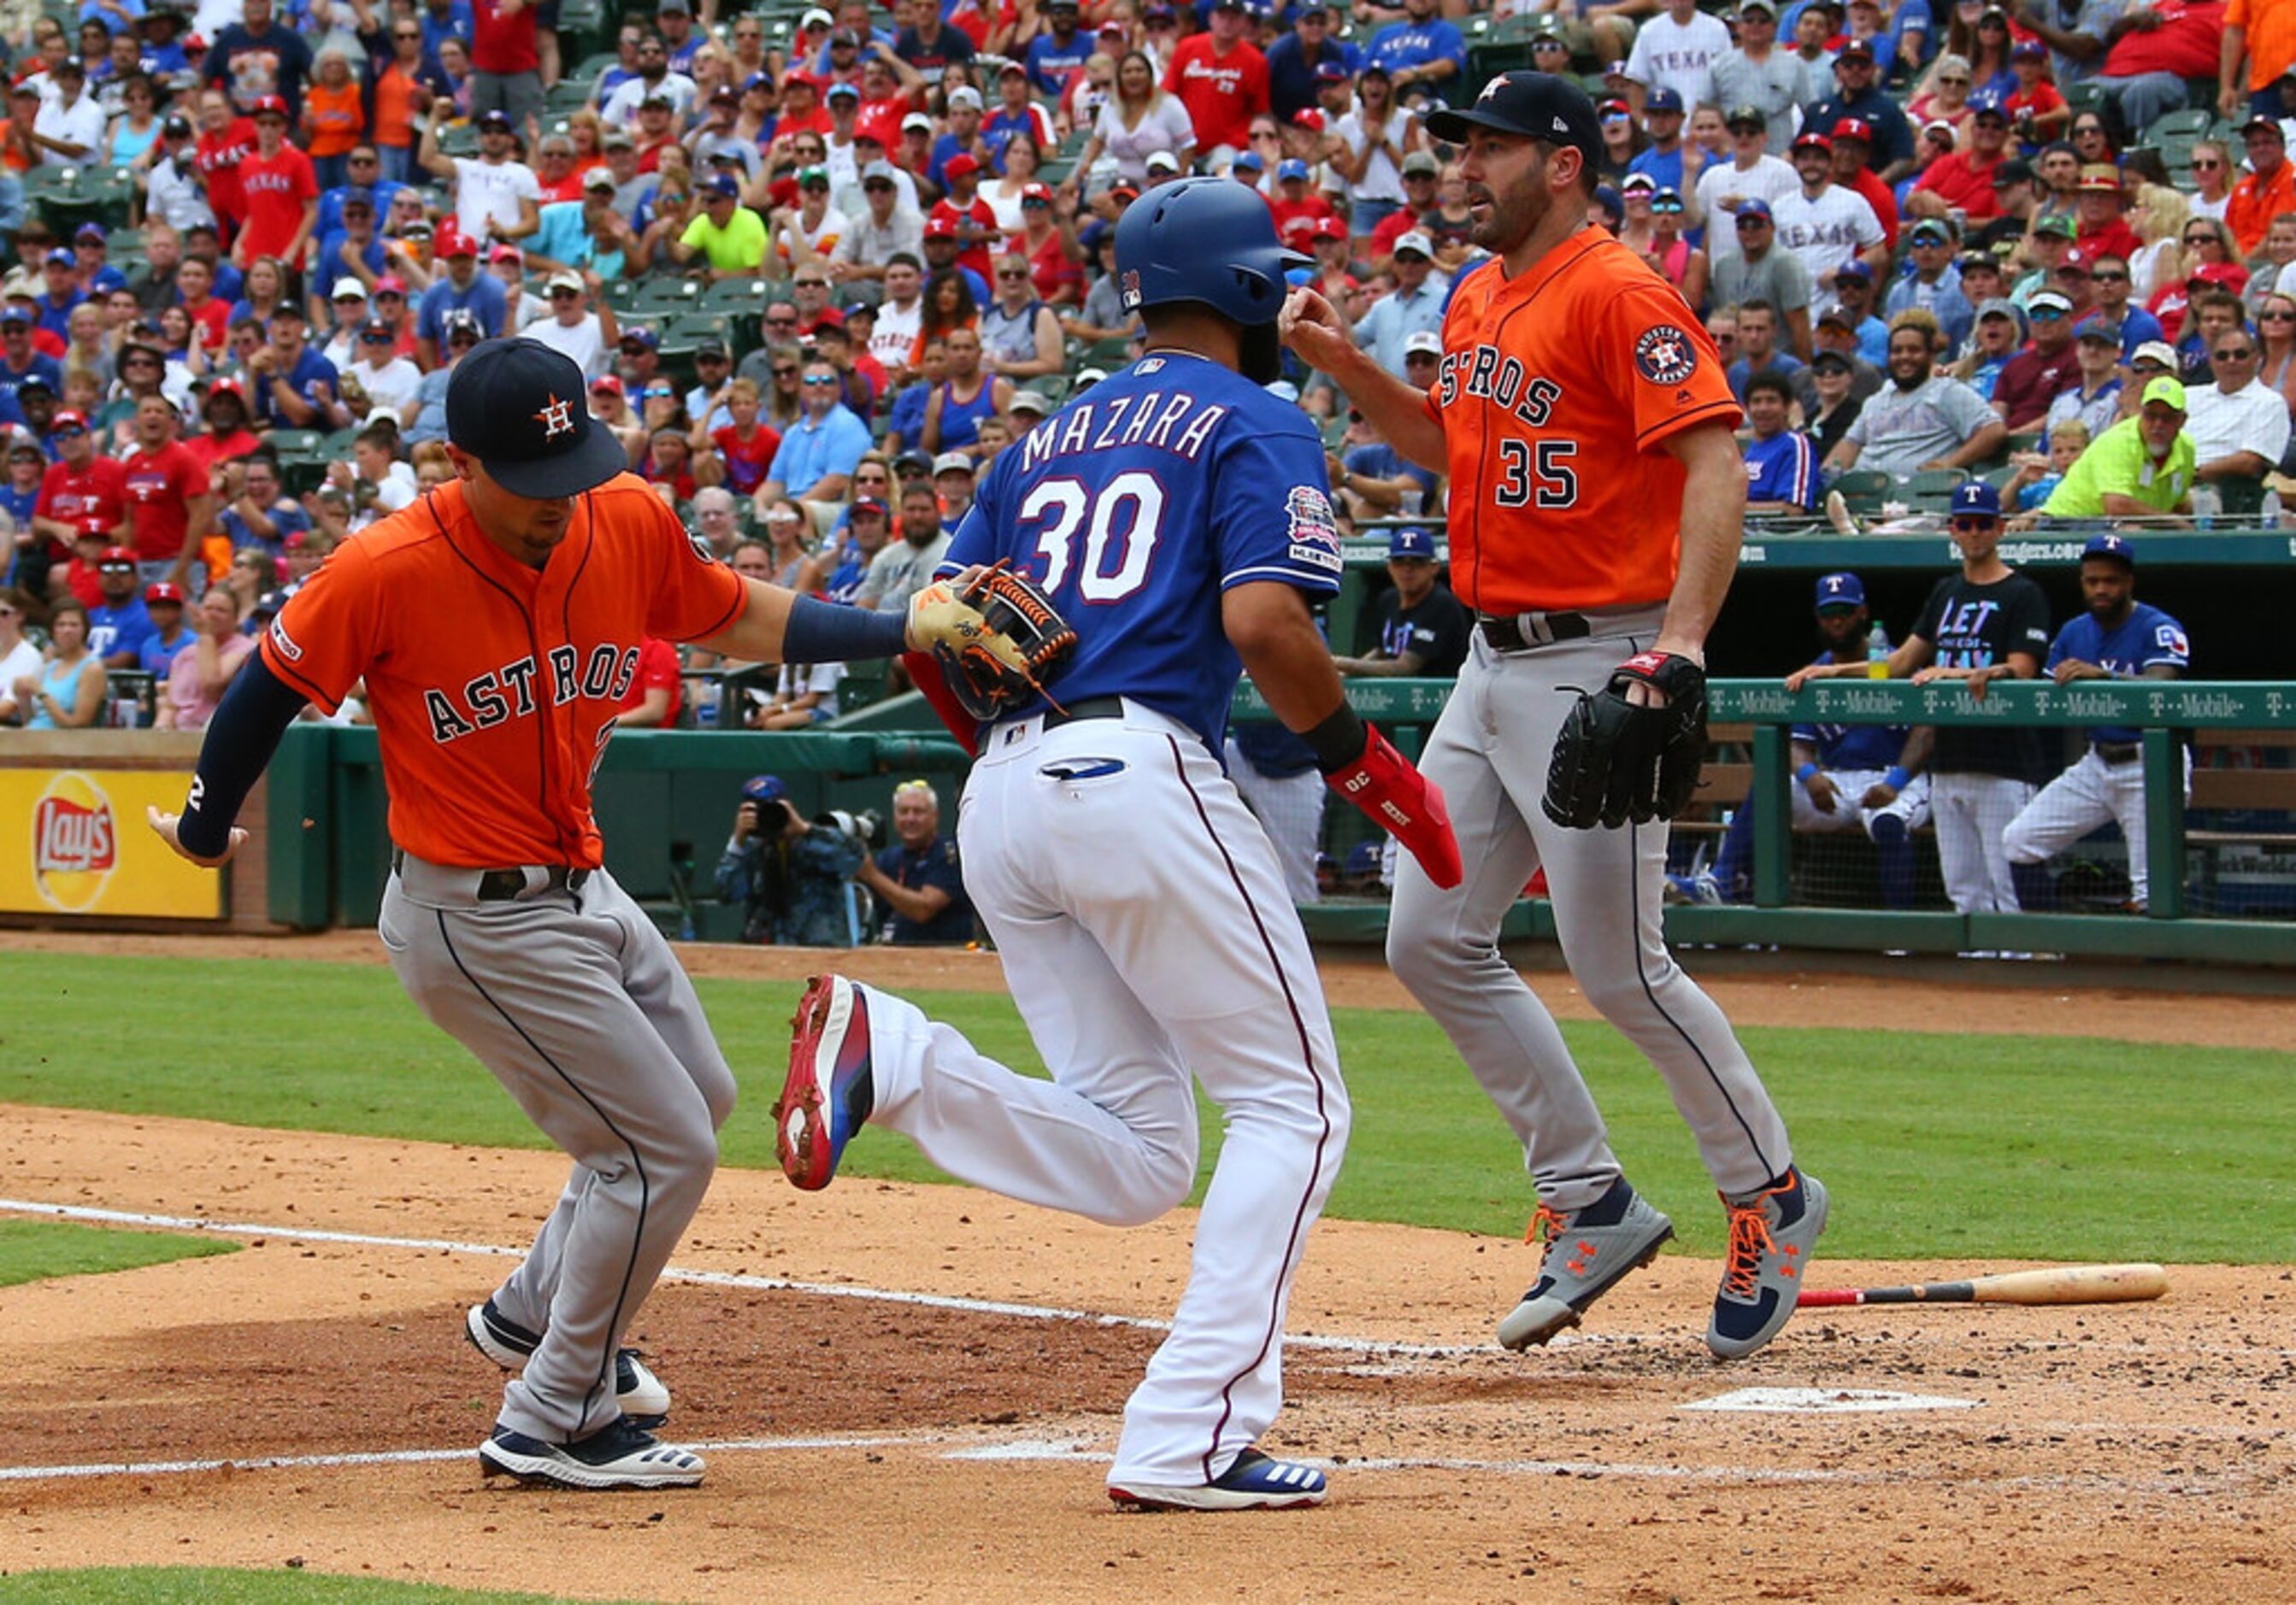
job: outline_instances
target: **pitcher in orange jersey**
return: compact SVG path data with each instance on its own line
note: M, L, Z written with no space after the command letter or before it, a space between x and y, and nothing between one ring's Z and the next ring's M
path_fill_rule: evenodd
M217 865L246 839L231 822L287 725L308 701L331 711L363 679L380 738L395 852L377 929L402 985L428 1017L465 1044L575 1166L525 1261L465 1321L471 1342L515 1376L480 1457L484 1470L571 1489L691 1486L702 1477L701 1458L653 1438L671 1396L620 1340L707 1191L735 1085L690 982L649 916L604 872L590 780L649 637L701 641L722 657L799 663L887 656L978 628L940 585L924 589L906 618L833 607L734 573L633 475L613 431L589 417L581 371L538 341L485 341L461 359L446 398L449 450L458 478L347 540L279 612L210 723L184 815L152 811L151 826L187 859Z
M1439 379L1424 395L1381 370L1312 288L1292 291L1283 320L1287 340L1304 359L1330 373L1402 455L1446 473L1454 590L1478 614L1474 645L1421 765L1448 797L1467 878L1449 892L1400 861L1386 949L1391 967L1442 1026L1518 1135L1540 1199L1533 1224L1547 1240L1538 1279L1497 1330L1509 1348L1545 1343L1672 1237L1671 1223L1626 1182L1595 1103L1551 1017L1497 952L1499 922L1533 872L1545 870L1563 954L1584 993L1662 1072L1729 1211L1730 1250L1705 1340L1718 1356L1751 1354L1783 1327L1826 1210L1823 1187L1794 1167L1786 1127L1724 1016L1669 955L1660 924L1666 823L1576 830L1554 823L1540 808L1558 730L1582 694L1603 692L1626 659L1697 662L1737 562L1747 481L1732 432L1739 419L1716 348L1677 291L1586 217L1602 147L1593 104L1568 80L1527 70L1493 78L1471 108L1429 116L1429 132L1463 147L1473 241L1492 257L1461 275L1446 314Z

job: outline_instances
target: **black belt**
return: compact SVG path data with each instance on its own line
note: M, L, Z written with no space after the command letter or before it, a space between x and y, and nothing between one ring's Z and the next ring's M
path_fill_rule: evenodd
M473 895L478 902L515 901L528 893L527 872L517 867L468 872L477 876ZM548 889L578 892L591 877L591 870L561 865L546 866L545 884ZM403 850L394 848L390 858L394 873L402 870L405 855Z
M1125 712L1121 696L1109 695L1083 699L1047 711L1043 721L1045 728L1054 728L1078 720L1121 718Z
M2142 746L2138 743L2116 743L2093 742L2092 747L2098 757L2108 765L2120 766L2138 760L2142 756Z
M1498 616L1479 613L1476 625L1488 644L1496 651L1505 652L1525 651L1592 635L1592 623L1582 614L1575 612L1529 612L1518 615Z

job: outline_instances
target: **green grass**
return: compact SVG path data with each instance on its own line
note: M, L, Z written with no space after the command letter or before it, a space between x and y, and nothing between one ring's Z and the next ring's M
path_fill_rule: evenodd
M2296 1124L2296 1053L2093 1041L1814 1028L1747 1030L1743 1038L1794 1128L1799 1159L1828 1182L1836 1200L1827 1251L1847 1257L2258 1261L2283 1257L2296 1234L2296 1178L2284 1161L2284 1133ZM547 1144L463 1049L419 1018L385 968L299 962L114 959L92 977L84 960L10 954L8 1019L0 1025L0 1101L196 1118L257 1126L533 1148ZM1330 1211L1338 1216L1502 1233L1521 1232L1531 1199L1518 1153L1489 1105L1434 1027L1416 1011L1351 1010L1336 1018L1356 1112L1355 1138ZM1563 1028L1611 1123L1613 1142L1638 1186L1675 1216L1685 1245L1709 1254L1719 1249L1721 1216L1693 1145L1656 1074L1607 1026L1579 1023ZM725 1139L729 1164L772 1165L767 1106L778 1090L796 985L706 979L699 987L745 1098ZM1009 999L978 994L918 994L914 1000L1016 1068L1040 1069ZM871 1129L849 1151L847 1175L939 1180L903 1139ZM1207 1110L1206 1173L1217 1150L1217 1116Z
M139 1268L176 1260L236 1251L238 1244L169 1233L122 1231L74 1224L0 1217L0 1288L53 1278Z
M532 1605L559 1598L534 1593L466 1591L427 1585L319 1574L295 1568L260 1572L218 1568L122 1568L42 1571L0 1576L0 1601L11 1605Z

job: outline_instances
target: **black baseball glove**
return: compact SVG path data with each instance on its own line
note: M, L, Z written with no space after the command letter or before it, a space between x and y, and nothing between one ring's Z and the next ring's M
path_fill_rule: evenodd
M1599 695L1582 694L1557 735L1542 807L1554 823L1578 830L1673 819L1689 802L1696 787L1707 742L1704 671L1687 658L1646 651L1620 664ZM1626 689L1637 682L1664 696L1664 706L1640 706L1628 700Z
M1074 656L1078 638L1042 591L1026 577L1000 567L987 570L962 589L948 581L935 582L912 602L913 635L928 638L950 690L969 716L990 723L1037 698Z

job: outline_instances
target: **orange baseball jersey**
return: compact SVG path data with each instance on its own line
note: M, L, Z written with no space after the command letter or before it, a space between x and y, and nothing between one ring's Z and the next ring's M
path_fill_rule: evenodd
M645 638L706 638L730 626L745 608L745 581L710 555L644 483L627 472L578 498L568 533L540 571L518 561L485 536L469 513L461 483L453 481L348 539L287 602L261 643L266 663L279 678L330 713L363 676L378 733L390 798L389 834L406 852L439 864L481 868L543 864L597 868L603 843L591 810L591 776L618 708L636 677Z
M1442 366L1426 405L1447 432L1451 586L1468 605L1488 613L1618 608L1661 602L1672 594L1685 471L1660 444L1679 430L1710 422L1734 428L1741 416L1716 348L1677 291L1632 252L1600 229L1587 228L1557 248L1530 271L1511 281L1495 262L1472 271L1458 285L1445 316Z

